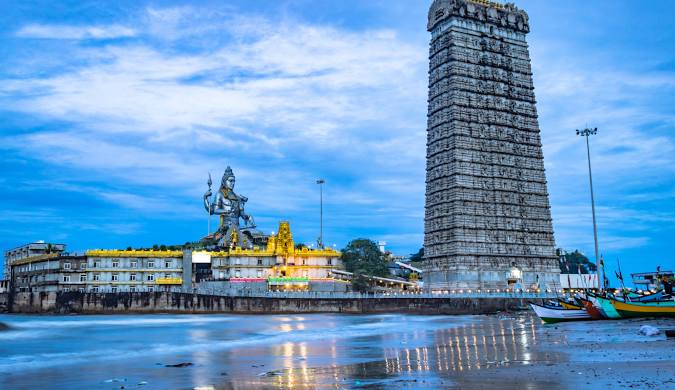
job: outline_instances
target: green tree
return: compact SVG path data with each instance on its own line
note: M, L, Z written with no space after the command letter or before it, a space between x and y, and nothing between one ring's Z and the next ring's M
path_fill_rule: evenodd
M161 244L163 245L160 245L159 249L162 251L166 251L167 248L165 244Z
M360 275L375 276L379 276L384 277L388 276L387 263L384 255L379 249L374 241L367 239L360 238L351 241L342 251L341 259L347 271L354 273L354 280L356 281Z
M154 244L152 247L152 250L159 250L159 246L158 244Z
M304 248L308 248L306 247L308 246L303 243L296 243L295 245L295 249L298 250L302 250Z
M360 274L354 274L352 281L352 287L354 291L362 292L366 292L370 290L370 285L367 279L364 275Z
M424 249L423 247L419 249L417 253L413 254L410 255L410 261L413 262L418 262L423 261L424 257Z
M588 258L578 250L573 251L565 253L561 259L560 266L561 273L570 273L574 274L578 273L587 274L593 272L597 270L596 264L590 262ZM556 253L560 256L563 251L559 248Z

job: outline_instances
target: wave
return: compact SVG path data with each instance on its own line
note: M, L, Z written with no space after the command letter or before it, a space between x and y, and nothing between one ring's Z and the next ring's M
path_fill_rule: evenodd
M138 326L136 327L181 324L192 323L196 324L203 323L226 322L233 321L233 318L209 315L204 316L144 318L133 317L113 319L82 319L82 317L78 317L71 320L34 320L11 322L11 326L17 329L42 329L67 328L84 327L107 326Z
M212 340L203 342L180 345L161 343L152 344L142 349L136 349L120 350L120 345L114 349L101 349L85 351L49 353L28 355L14 355L0 359L0 373L15 373L22 370L32 370L50 367L87 363L94 361L106 361L168 355L173 356L195 352L214 352L259 345L268 345L307 342L331 339L345 339L396 333L405 333L413 328L415 332L426 330L445 329L462 325L466 320L461 320L457 317L453 317L451 321L438 321L439 317L421 318L409 320L413 317L400 317L404 320L392 321L378 321L340 326L330 329L322 329L318 323L316 329L296 330L289 332L278 332L274 333L267 331L255 333L249 337L241 339L216 341ZM130 342L129 347L133 347Z

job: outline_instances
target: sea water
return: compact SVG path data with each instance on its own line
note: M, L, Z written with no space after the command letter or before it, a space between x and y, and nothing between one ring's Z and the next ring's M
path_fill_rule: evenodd
M99 315L63 316L0 315L0 322L10 326L10 330L0 332L0 388L136 388L191 388L233 382L254 384L275 376L288 380L288 370L345 365L383 359L387 350L393 351L401 347L418 348L433 344L434 332L472 323L471 316L339 315L323 314L299 315L239 315L219 314L197 315L157 315ZM191 363L186 367L165 367L180 363Z
M545 326L533 315L454 316L309 314L305 315L245 315L223 314L193 315L124 315L0 315L0 322L10 326L10 330L0 331L0 389L44 388L84 389L195 389L333 387L349 388L363 386L380 388L417 387L422 383L429 387L445 388L468 373L516 365L549 364L567 361L569 345L598 341L575 338L590 338L588 330L601 322ZM634 323L603 322L601 329L607 329L606 341L614 341L615 337L639 337L635 335L624 336ZM533 388L546 388L547 383L534 383ZM626 329L611 329L623 325ZM182 363L184 367L170 367Z

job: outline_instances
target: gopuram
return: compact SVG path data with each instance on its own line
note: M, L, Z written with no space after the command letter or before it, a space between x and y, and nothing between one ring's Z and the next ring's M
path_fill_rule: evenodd
M528 48L525 36L529 31L528 14L511 4L502 4L481 0L434 0L428 12L428 28L430 32L426 191L424 248L425 252L425 288L430 290L481 289L487 290L542 289L555 288L559 283L559 270L554 252L555 247Z

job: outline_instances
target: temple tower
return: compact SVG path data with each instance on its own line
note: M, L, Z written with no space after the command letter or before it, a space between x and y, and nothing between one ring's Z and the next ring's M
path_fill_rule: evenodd
M476 289L537 289L557 288L559 282L559 269L554 251L555 247L528 48L525 37L529 31L528 14L511 4L502 4L479 0L434 0L428 13L428 29L431 33L429 79L425 221L425 288L433 290Z

